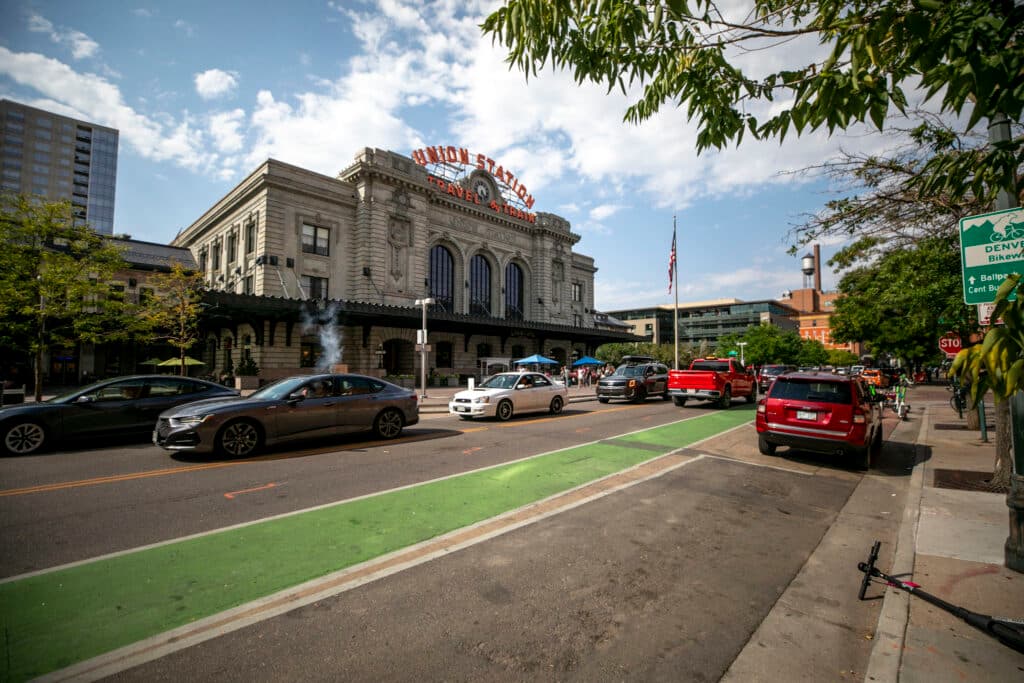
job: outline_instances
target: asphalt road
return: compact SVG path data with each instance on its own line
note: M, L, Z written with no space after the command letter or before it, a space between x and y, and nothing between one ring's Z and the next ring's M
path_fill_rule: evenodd
M773 459L758 454L752 425L701 445L680 468L387 576L115 674L118 680L286 680L412 680L718 680L738 661L749 661L752 638L794 589L805 594L807 615L821 609L838 631L816 661L834 672L863 672L878 607L846 600L856 586L806 586L799 580L812 568L830 565L850 569L845 557L818 558L824 547L847 544L860 554L867 539L894 533L889 513L902 505L904 454L889 447L883 469L868 480L825 457L795 454ZM651 402L642 406L575 404L561 416L524 417L506 424L461 422L447 417L427 417L402 440L383 444L354 439L279 452L243 462L176 460L148 445L0 460L0 518L3 525L0 574L8 576L443 476L673 421L708 409ZM804 680L819 680L817 668L803 666ZM842 580L856 580L855 559L850 570ZM805 633L819 648L824 636Z
M425 481L665 423L714 410L706 405L679 409L670 403L652 400L643 405L586 403L570 404L560 416L528 415L503 423L492 421L464 421L444 415L425 415L397 441L373 441L365 435L284 447L248 460L228 460L169 453L152 445L135 444L103 449L76 449L20 458L0 458L0 578L36 571L54 566Z

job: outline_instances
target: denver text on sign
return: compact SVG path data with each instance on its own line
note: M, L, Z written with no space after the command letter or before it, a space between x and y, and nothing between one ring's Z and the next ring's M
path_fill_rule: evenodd
M967 304L992 303L999 287L1009 274L1024 272L1024 209L1012 209L969 217L960 220L960 236L962 256L964 300Z

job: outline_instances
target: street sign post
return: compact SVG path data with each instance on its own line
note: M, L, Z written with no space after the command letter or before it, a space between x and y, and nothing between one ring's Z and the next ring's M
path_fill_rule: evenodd
M999 287L1010 273L1024 273L1024 209L1017 208L962 218L960 222L960 233L964 302L969 305L993 302Z
M950 333L941 337L938 343L940 350L944 352L949 359L956 356L962 348L962 344L960 336L956 334Z

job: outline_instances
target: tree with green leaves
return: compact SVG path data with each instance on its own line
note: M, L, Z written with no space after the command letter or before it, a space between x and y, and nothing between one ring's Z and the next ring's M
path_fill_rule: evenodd
M1024 276L1015 273L1006 279L997 292L992 320L1002 318L1003 324L989 328L982 344L975 344L960 351L954 360L949 374L958 378L962 385L970 387L970 400L975 407L991 389L995 402L996 454L992 483L1001 486L1009 485L1012 468L1012 442L1008 399L1024 389L1024 292L1021 287Z
M948 237L929 237L921 240L915 247L887 252L873 263L856 268L842 277L838 289L842 295L836 299L834 313L831 318L831 333L833 340L840 342L864 341L873 355L888 354L902 359L905 365L913 367L933 355L940 329L943 333L952 331L965 336L977 329L974 309L963 304L959 249L955 239Z
M127 267L119 249L85 225L75 223L69 202L45 202L34 197L5 193L0 198L0 266L0 346L15 349L28 349L34 359L34 394L37 401L42 398L43 362L45 354L52 349L82 343L105 343L129 338L140 326L136 309L113 289L110 283L115 274Z
M624 91L639 86L640 96L625 112L625 120L636 123L648 119L667 103L681 108L698 124L697 151L739 144L746 135L764 140L825 129L830 133L860 124L882 130L890 113L906 113L908 100L905 87L915 90L941 114L968 114L967 129L986 119L1021 120L1024 109L1024 52L1019 45L1024 19L1024 5L1011 0L753 0L748 14L737 19L722 10L716 0L509 0L483 22L482 31L509 49L507 61L530 77L547 67L569 70L577 82L591 82ZM987 203L1001 187L1020 195L1022 181L1018 176L1024 142L1019 137L989 147L977 156L935 154L919 179L924 192L962 197L972 195ZM754 50L782 56L801 37L819 42L821 58L755 76L741 68L742 57Z
M148 283L153 289L153 293L144 304L143 314L152 328L154 338L163 340L179 350L179 373L183 376L187 374L186 357L188 350L200 340L199 318L202 311L202 298L205 287L202 273L187 270L180 262L172 263L170 272L153 276Z

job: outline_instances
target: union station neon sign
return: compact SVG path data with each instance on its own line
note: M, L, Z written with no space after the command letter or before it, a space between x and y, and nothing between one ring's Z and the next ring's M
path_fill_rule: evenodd
M412 159L418 164L425 167L436 165L459 165L465 167L470 166L488 173L503 184L505 189L517 198L528 209L533 207L535 200L516 175L499 163L483 154L472 155L468 149L451 146L433 146L412 151ZM533 223L536 223L536 214L525 211L509 203L499 203L493 199L488 202L471 189L436 175L428 174L428 181L450 195L477 205L485 205L496 212Z

